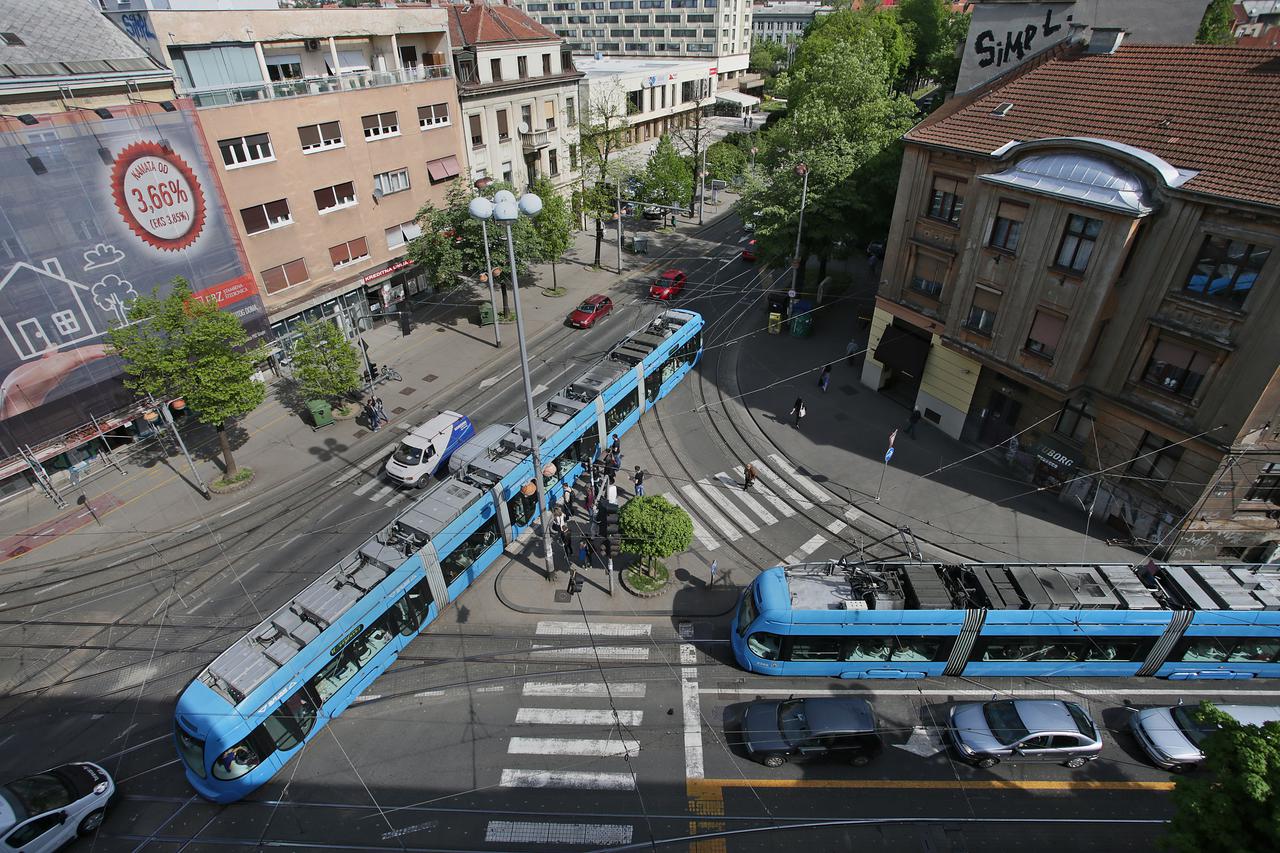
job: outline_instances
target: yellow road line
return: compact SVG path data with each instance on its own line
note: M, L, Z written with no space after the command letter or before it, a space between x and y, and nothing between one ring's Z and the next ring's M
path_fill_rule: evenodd
M709 792L700 789L747 788L771 788L886 789L985 790L1060 791L1150 791L1165 792L1173 790L1175 782L1147 781L1050 780L1013 780L997 779L968 781L954 780L809 780L787 779L692 779L686 781L691 797L706 797Z

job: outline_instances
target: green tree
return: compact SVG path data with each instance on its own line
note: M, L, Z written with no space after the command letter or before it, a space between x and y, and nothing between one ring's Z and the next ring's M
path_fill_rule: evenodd
M815 58L827 55L838 49L838 45L854 41L865 35L873 36L880 44L891 84L898 85L915 52L915 44L911 35L894 14L887 12L872 12L865 9L857 11L846 9L816 19L810 26L805 38L798 46L792 69L796 71Z
M622 536L621 550L644 558L646 568L651 576L653 572L653 561L664 559L687 550L691 544L693 536L692 521L685 510L672 504L661 496L640 496L630 500L621 509L618 517L619 529Z
M558 288L558 282L556 268L558 262L572 244L572 220L568 202L556 189L549 179L541 175L533 182L532 191L544 201L542 211L534 218L532 223L537 242L538 261L551 263L553 278L553 287Z
M1233 27L1234 21L1232 0L1212 0L1206 9L1194 41L1201 44L1211 44L1228 45L1234 43Z
M762 39L754 39L751 46L748 70L772 76L786 57L787 49L783 43Z
M650 204L674 206L679 204L692 193L694 180L692 171L689 165L677 152L671 140L667 135L663 135L660 139L648 161L645 171L641 178L640 196L642 201Z
M1280 722L1270 722L1261 727L1241 724L1208 703L1202 703L1196 714L1201 726L1210 731L1200 744L1206 756L1202 772L1179 777L1173 795L1175 813L1167 840L1168 847L1180 853L1250 853L1280 849Z
M158 288L149 296L138 297L129 307L128 324L109 330L106 337L111 349L125 361L125 387L161 400L183 398L198 419L216 428L225 465L225 479L232 479L239 473L225 429L231 422L252 412L265 398L265 386L254 378L257 363L266 359L265 348L249 346L247 332L236 317L217 308L216 300L194 297L185 278L176 277L169 295L161 297Z
M709 178L729 182L744 174L749 162L749 145L745 150L742 146L726 140L713 143L708 147L706 160ZM735 134L740 137L746 134Z
M914 49L906 70L906 77L916 85L928 74L934 56L942 44L950 11L949 4L942 0L903 0L898 6L898 17L913 38Z
M580 131L583 162L583 182L582 205L587 215L595 221L595 242L594 265L600 267L605 221L611 221L617 212L616 188L613 183L624 181L626 169L613 158L624 146L627 129L627 101L620 85L616 85L595 93L584 107Z
M293 343L292 362L294 377L303 395L308 399L327 399L346 409L345 396L361 387L361 356L340 328L331 320L305 322L301 324L298 336Z
M940 40L928 60L929 73L943 91L953 91L959 73L961 61L961 46L966 38L971 20L971 12L950 12L944 21L940 34Z

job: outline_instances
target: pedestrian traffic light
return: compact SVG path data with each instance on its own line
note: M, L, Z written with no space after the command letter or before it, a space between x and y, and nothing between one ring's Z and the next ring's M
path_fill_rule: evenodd
M567 591L571 595L581 593L584 587L584 580L578 573L574 572L570 577Z
M606 550L611 553L619 549L621 536L619 522L619 517L617 511L610 511L606 505L602 503L602 509L600 521L600 534L604 540Z

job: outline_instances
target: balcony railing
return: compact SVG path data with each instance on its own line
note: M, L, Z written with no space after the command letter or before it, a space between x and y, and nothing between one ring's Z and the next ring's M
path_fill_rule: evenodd
M543 129L524 132L520 134L522 146L524 151L529 152L535 151L547 147L550 143L550 130Z
M432 66L416 65L393 71L352 71L333 76L311 77L292 80L188 91L197 108L216 107L263 100L295 98L337 92L400 85L416 82L449 78L453 75L449 65Z

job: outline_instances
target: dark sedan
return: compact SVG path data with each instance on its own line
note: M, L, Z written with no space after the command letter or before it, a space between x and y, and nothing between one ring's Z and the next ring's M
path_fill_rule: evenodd
M779 701L762 700L749 703L743 716L742 734L745 747L750 757L768 767L776 767L795 759L829 758L844 761L856 766L864 766L881 751L883 744L876 730L876 719L871 705L861 698L798 698Z

